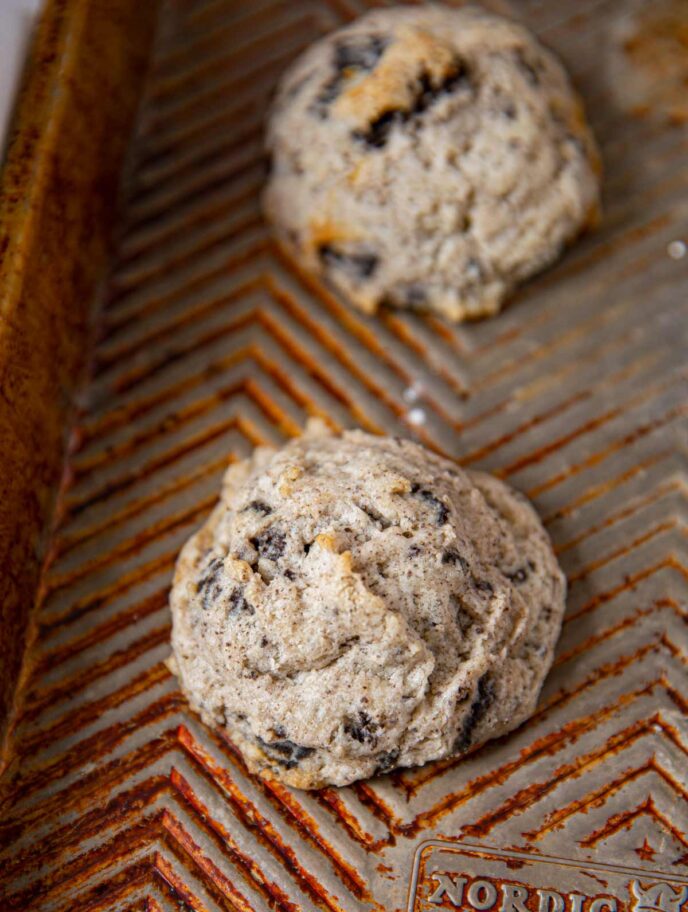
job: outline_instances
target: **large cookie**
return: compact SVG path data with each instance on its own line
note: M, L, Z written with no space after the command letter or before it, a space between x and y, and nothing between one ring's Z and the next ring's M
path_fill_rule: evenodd
M344 784L385 771L467 751L471 746L515 728L532 712L551 659L564 607L564 582L547 537L529 503L506 485L482 473L468 473L410 441L352 431L333 437L319 423L281 449L262 448L227 471L220 502L202 529L187 542L178 560L172 596L174 670L189 701L208 723L225 727L250 768L302 788Z
M456 9L435 5L379 9L317 42L297 60L282 79L270 119L267 144L272 156L272 171L264 206L280 238L308 270L323 275L363 311L373 313L380 304L434 311L454 320L494 313L513 286L555 260L565 244L598 217L598 157L581 106L560 63L521 26L476 8Z

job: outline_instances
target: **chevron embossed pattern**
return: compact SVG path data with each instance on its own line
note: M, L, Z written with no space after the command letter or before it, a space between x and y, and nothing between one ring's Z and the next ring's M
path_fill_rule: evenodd
M332 293L303 276L274 249L260 215L259 194L266 170L261 148L262 119L276 76L315 36L364 10L364 0L295 3L288 0L171 0L164 10L131 158L119 245L105 294L90 383L82 399L21 695L21 706L3 786L0 866L5 910L309 910L402 909L414 850L420 840L435 836L683 873L688 871L686 679L686 295L688 260L668 254L688 232L688 133L661 119L630 117L616 107L604 72L605 44L619 0L502 3L564 57L583 94L606 161L605 214L600 228L573 248L558 265L523 289L505 313L489 322L453 327L431 318L389 313L372 320L351 311ZM312 413L333 424L410 435L468 465L493 471L532 497L551 534L569 582L568 610L555 663L534 718L511 736L478 750L462 762L445 762L336 790L307 794L252 779L232 746L189 712L163 662L169 651L168 590L176 551L212 508L224 468L259 444L295 435Z

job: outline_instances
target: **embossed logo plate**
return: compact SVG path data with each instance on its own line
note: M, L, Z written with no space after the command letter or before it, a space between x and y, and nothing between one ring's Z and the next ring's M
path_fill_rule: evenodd
M688 912L688 882L671 874L649 870L637 870L615 865L583 862L524 852L500 850L476 845L429 841L421 844L416 851L409 897L408 912L427 912L439 909L460 909L464 912Z

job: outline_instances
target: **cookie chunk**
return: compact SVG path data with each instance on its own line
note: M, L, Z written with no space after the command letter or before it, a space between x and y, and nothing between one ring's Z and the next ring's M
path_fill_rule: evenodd
M265 211L281 241L309 271L322 275L362 311L373 313L383 303L406 309L434 311L454 321L495 313L514 285L551 263L567 243L598 218L598 156L580 104L560 63L525 28L476 8L453 9L430 4L377 10L317 42L296 61L281 81L268 126L267 145L272 157L271 177L264 198Z
M301 788L348 784L354 780L456 754L516 727L531 713L551 661L564 607L564 582L547 537L529 503L506 485L483 473L465 472L415 443L352 431L333 437L321 424L311 424L305 436L279 449L262 448L227 471L220 501L205 525L185 545L178 560L172 592L174 670L189 701L207 723L224 727L252 770Z

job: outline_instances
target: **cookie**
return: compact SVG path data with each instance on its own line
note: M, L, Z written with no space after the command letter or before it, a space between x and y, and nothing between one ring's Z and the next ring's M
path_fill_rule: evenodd
M281 81L269 121L266 143L273 163L263 205L279 239L307 271L321 275L362 311L373 314L382 303L405 309L433 311L455 321L495 313L514 286L555 260L564 246L598 218L598 156L580 104L560 63L522 26L473 7L461 9L430 5L378 9L312 45L291 67Z
M240 750L250 770L301 788L348 784L362 778L464 752L479 743L512 730L531 714L551 661L564 607L565 584L547 537L528 501L499 481L482 473L467 472L411 441L350 431L335 437L317 423L281 449L262 448L227 471L219 503L204 526L185 545L178 560L171 597L173 668L190 703L208 724L223 727Z

